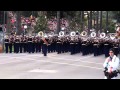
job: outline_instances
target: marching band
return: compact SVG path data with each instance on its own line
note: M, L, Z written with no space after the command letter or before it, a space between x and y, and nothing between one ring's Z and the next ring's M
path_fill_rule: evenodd
M93 32L88 36L86 31L83 31L81 34L77 32L77 33L73 31L68 35L65 35L65 32L61 31L60 30L59 35L51 34L53 35L46 35L48 34L42 35L44 34L41 30L36 36L28 35L22 35L18 36L14 35L7 36L6 34L5 39L5 52L8 53L8 52L10 53L14 52L15 53L27 53L25 52L32 53L37 53L42 51L42 53L46 53L44 56L47 56L47 53L56 52L59 54L62 53L70 52L71 55L78 53L82 53L82 55L94 54L92 55L96 56L100 55L105 54L105 57L108 57L109 55L109 50L110 48L114 48L115 50L115 54L118 55L120 48L120 44L119 39L114 36L116 35L106 35L106 34L102 32L99 36L100 37L97 37L95 32Z

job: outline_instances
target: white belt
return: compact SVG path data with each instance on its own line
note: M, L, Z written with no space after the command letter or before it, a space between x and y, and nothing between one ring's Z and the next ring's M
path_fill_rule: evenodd
M119 47L115 47L113 48L117 48Z
M106 45L110 45L108 44L103 44Z

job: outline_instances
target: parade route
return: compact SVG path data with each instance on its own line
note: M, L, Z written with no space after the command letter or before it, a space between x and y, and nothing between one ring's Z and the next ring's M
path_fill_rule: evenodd
M103 63L105 59L104 55L99 56L95 57L94 58L93 54L91 55L83 56L80 54L71 55L68 53L59 54L53 53L49 53L47 57L45 57L40 53L31 54L25 53L21 54L17 54L11 53L13 54L8 54L2 53L4 54L0 54L0 79L102 79L104 78L103 69Z

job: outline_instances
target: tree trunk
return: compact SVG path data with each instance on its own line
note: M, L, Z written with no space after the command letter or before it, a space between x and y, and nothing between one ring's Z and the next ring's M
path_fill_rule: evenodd
M96 13L94 13L94 30L96 27L96 20L95 15L96 17Z
M17 31L17 35L20 35L22 33L21 24L21 11L17 11L16 14L17 17L16 20L17 18L16 22L17 26L16 24Z
M90 28L90 22L89 13L87 18L88 20L88 31Z
M10 19L9 15L9 11L5 11L7 12L7 25L6 32L9 33L10 33L11 29Z
M57 34L59 34L60 30L60 11L57 11L57 30L54 32Z
M108 11L106 11L106 31L105 31L107 35L108 27Z
M96 18L96 33L98 36L98 32L99 28L98 26L99 16L99 11L97 11Z
M83 32L84 27L83 29L84 25L84 11L81 11L81 29Z
M102 11L100 11L100 34L102 31Z
M92 29L92 11L90 11L90 29Z

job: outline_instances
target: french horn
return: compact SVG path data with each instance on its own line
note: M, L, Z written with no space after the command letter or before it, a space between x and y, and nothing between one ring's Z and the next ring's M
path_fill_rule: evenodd
M96 33L94 32L93 32L89 35L92 37L96 37Z
M114 33L110 34L110 37L112 40L116 38L114 37L116 37Z
M75 36L76 34L76 32L72 31L70 34L70 36Z
M100 38L105 38L106 36L106 34L104 32L100 34Z
M81 34L81 36L84 36L82 37L87 36L87 32L85 31L84 30Z
M44 36L44 34L41 30L39 33L38 31L38 36Z

